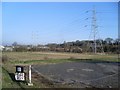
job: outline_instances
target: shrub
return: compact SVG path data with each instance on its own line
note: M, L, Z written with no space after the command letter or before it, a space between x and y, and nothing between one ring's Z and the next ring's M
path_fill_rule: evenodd
M8 59L7 55L3 55L2 58L2 62L5 63L9 60Z
M71 55L69 59L74 59L76 58L72 56Z
M44 60L48 60L49 59L46 55L44 58Z

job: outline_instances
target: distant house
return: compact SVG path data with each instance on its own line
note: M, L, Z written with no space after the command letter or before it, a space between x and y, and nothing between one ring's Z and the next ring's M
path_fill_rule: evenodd
M7 46L3 49L6 51L13 51L13 48L15 48L11 46Z
M38 46L36 47L38 51L48 51L50 48L46 46Z
M27 50L31 50L32 47L29 47L28 45Z
M37 48L45 49L49 49L49 47L45 46L38 46Z
M3 51L5 47L0 45L0 51Z

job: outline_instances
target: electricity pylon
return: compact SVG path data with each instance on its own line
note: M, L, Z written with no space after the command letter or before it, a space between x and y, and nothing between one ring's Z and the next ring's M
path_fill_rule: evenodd
M88 46L90 50L90 47L92 47L94 53L96 54L98 50L97 51L98 44L96 43L97 37L98 36L99 36L98 29L97 20L96 16L96 12L95 7L93 7L92 14L91 27L91 32L89 38L89 40L92 35L93 43L93 44ZM104 53L102 42L100 40L99 44L100 42L99 48L100 48L102 53ZM99 38L100 38L101 37L99 37ZM88 43L89 45L89 42Z

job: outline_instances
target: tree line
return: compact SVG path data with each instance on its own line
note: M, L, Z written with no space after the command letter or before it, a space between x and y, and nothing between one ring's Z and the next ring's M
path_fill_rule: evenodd
M94 52L94 41L92 40L85 40L79 41L81 40L75 40L77 41L68 42L64 41L62 44L58 44L54 43L43 45L39 45L35 46L31 45L18 45L17 42L15 42L11 45L14 46L13 52L14 51L48 51L63 52L71 52L78 53L91 52L89 53ZM96 42L96 48L98 53L103 53L101 52L110 53L119 53L120 49L119 48L120 39L115 39L115 40L111 38L106 38L105 40L101 39L97 39Z
M80 53L85 52L94 52L94 41L92 40L85 40L81 41L77 40L73 42L65 42L65 40L63 44L50 44L46 45L54 49L57 47L58 48L64 48L65 50L63 51L67 51L70 52L71 48L73 48L75 49L71 52L82 52ZM99 53L103 52L110 53L118 53L119 52L119 48L118 47L120 46L118 46L120 42L120 40L119 39L115 39L115 40L111 38L106 38L105 40L99 39L96 40L96 46L97 52L101 52Z

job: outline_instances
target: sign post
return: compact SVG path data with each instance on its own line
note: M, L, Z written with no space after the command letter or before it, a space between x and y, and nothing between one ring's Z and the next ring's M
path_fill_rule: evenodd
M33 86L33 83L31 81L31 65L29 65L29 74L28 78L29 76L29 81L28 86Z

